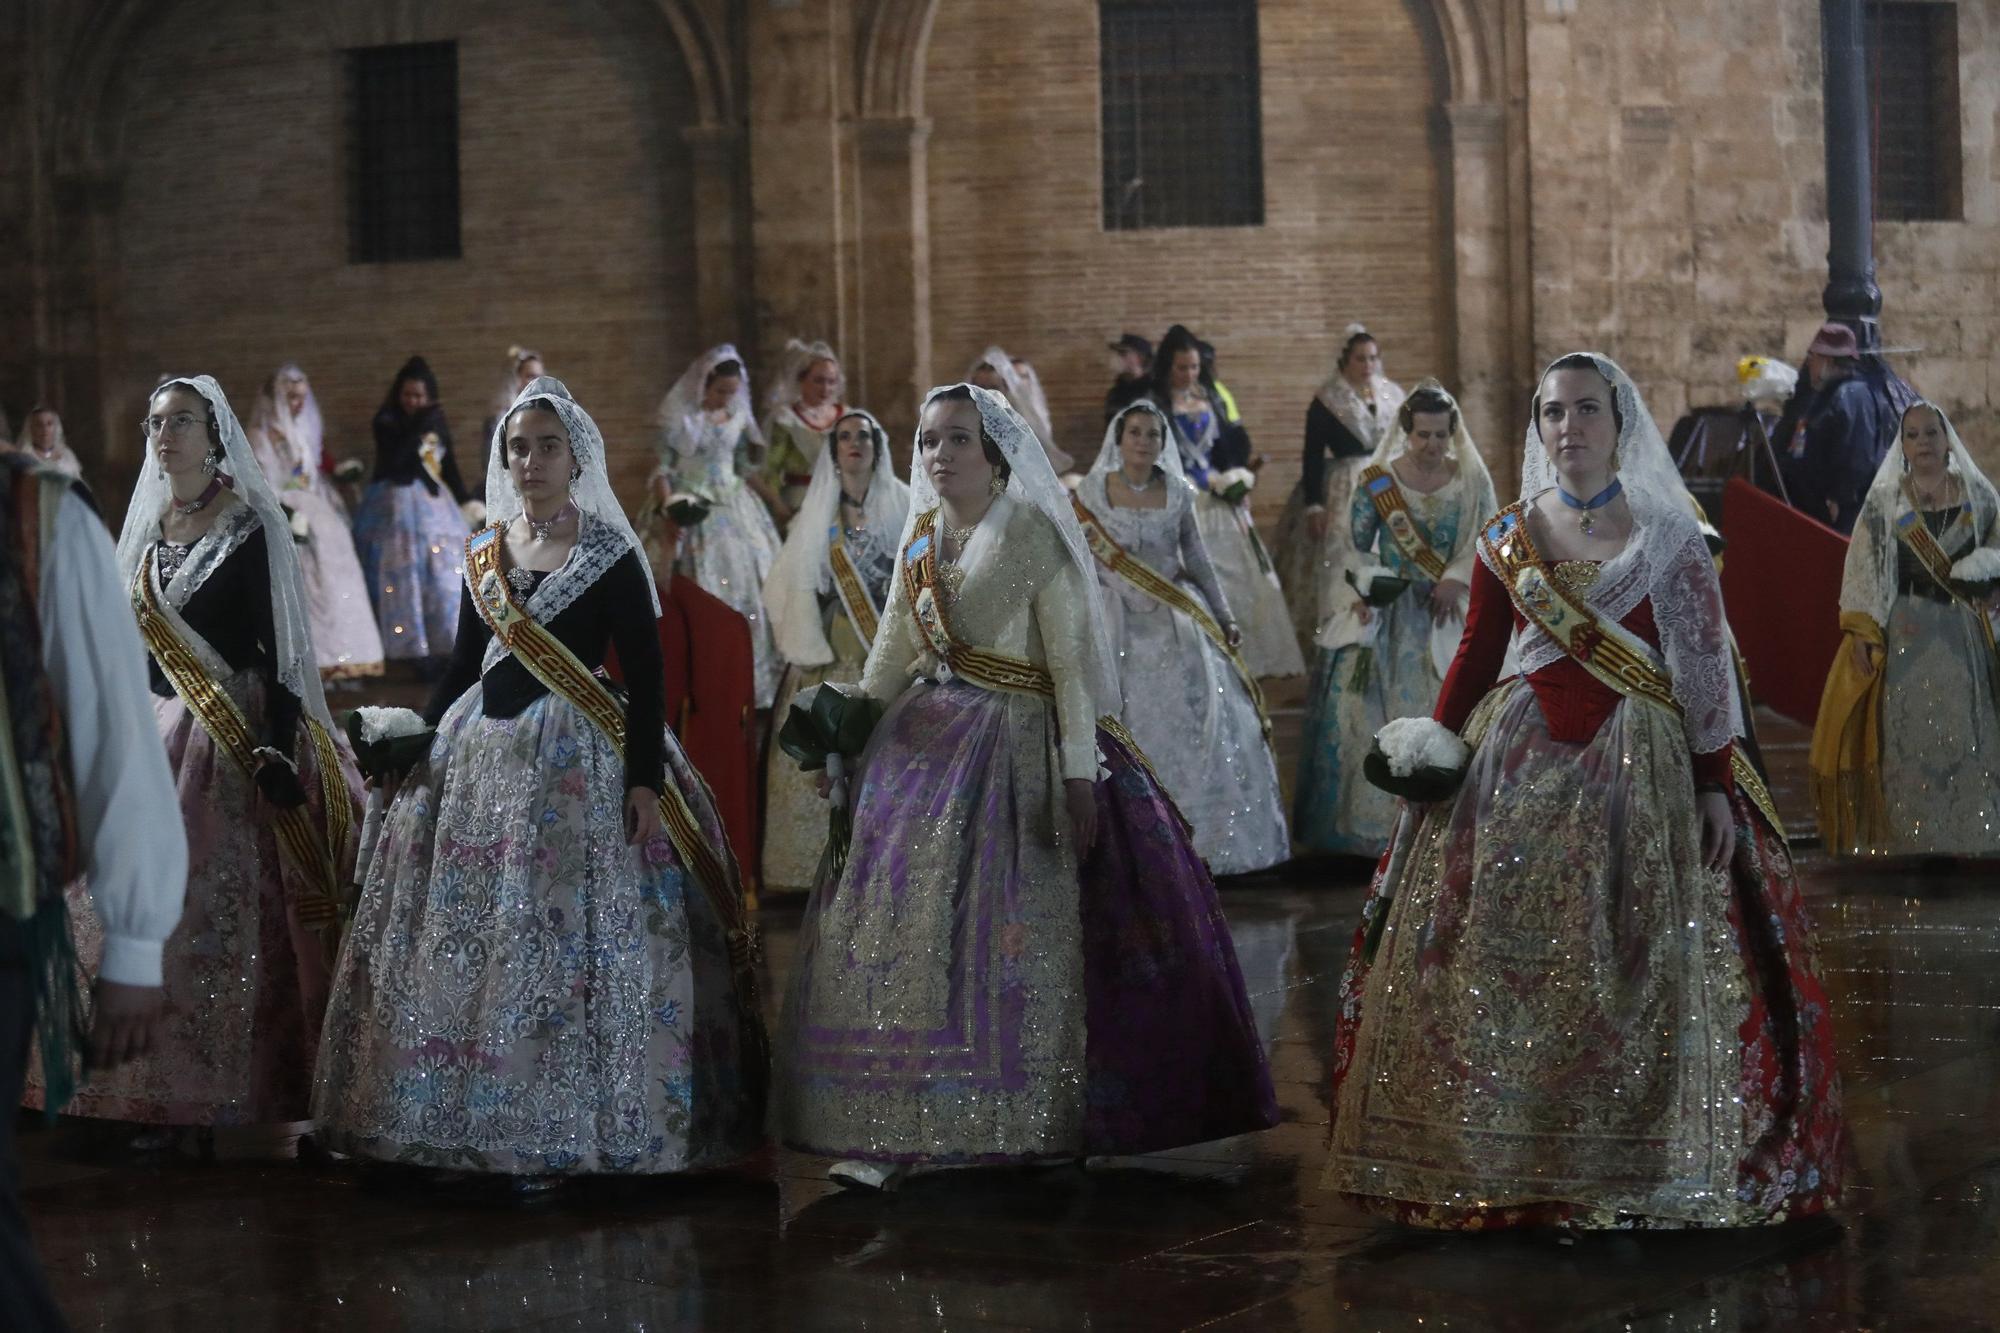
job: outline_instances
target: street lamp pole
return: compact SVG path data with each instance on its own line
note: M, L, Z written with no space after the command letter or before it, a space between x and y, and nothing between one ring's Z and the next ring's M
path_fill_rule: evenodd
M1869 102L1864 0L1821 0L1827 217L1829 222L1828 281L1822 299L1828 317L1853 327L1863 352L1880 348L1881 291L1877 285L1872 251L1873 211Z

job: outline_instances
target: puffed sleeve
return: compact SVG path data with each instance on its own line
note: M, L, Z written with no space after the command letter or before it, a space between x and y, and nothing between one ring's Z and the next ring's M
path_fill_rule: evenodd
M886 704L898 697L911 682L911 669L923 652L921 638L908 604L903 563L899 557L892 577L889 592L865 666L860 684L864 693Z
M1034 594L1033 610L1055 688L1057 717L1060 733L1060 766L1064 779L1094 779L1097 773L1096 723L1097 711L1094 690L1094 659L1097 649L1089 622L1088 595L1083 572L1065 558L1054 573Z
M1179 522L1179 544L1183 568L1198 588L1218 623L1226 626L1233 622L1234 616L1216 572L1209 552L1200 531L1192 503L1182 504Z
M105 529L90 506L73 491L62 499L42 567L37 608L42 635L44 664L64 726L75 793L78 843L89 891L106 939L99 975L106 981L134 986L160 986L162 946L180 918L185 888L187 849L184 825L146 683L146 660Z

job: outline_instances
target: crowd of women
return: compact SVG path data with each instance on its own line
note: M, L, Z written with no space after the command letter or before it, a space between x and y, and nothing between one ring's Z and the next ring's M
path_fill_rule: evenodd
M1204 345L1177 326L1111 408L1094 460L1058 442L1034 368L996 348L922 402L907 483L878 419L848 403L833 349L796 342L758 421L743 358L724 345L695 360L660 406L659 465L635 524L615 498L597 423L532 352L516 348L485 441L483 501L460 475L433 375L412 357L375 415L376 468L348 523L304 372L280 368L244 429L213 378L167 379L149 400L143 469L116 550L150 660L158 723L195 855L184 918L165 948L172 1026L154 1053L86 1086L70 1110L139 1126L144 1145L281 1154L301 1132L351 1158L494 1175L530 1191L579 1173L671 1173L742 1160L767 1137L831 1158L842 1183L890 1190L913 1171L1144 1153L1270 1127L1279 1113L1214 878L1275 865L1301 845L1379 858L1337 1002L1328 1187L1400 1219L1438 1226L1694 1227L1760 1224L1820 1211L1838 1197L1842 1122L1832 1034L1791 852L1754 761L1710 544L1636 385L1602 355L1563 356L1534 384L1518 500L1503 507L1456 401L1434 380L1405 392L1382 374L1379 344L1356 325L1306 415L1306 461L1274 560L1247 517L1248 435ZM1995 852L2000 502L1937 407L1909 409L1849 553L1845 630L1813 757L1829 844L1848 850ZM657 580L672 571L728 601L752 627L760 708L834 691L874 719L848 781L771 758L764 879L809 890L789 985L767 1038L743 875L708 790L664 719ZM422 714L366 709L344 734L323 689L398 657L425 660L436 682ZM1259 680L1302 671L1311 656L1305 744L1288 828ZM28 446L60 464L61 428L49 413ZM79 890L80 953L101 948Z

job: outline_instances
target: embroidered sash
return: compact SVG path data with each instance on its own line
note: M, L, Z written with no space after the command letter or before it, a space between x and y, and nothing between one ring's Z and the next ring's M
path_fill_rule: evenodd
M593 674L574 653L521 607L501 565L503 528L491 525L466 540L466 569L475 607L500 644L554 694L573 705L607 737L622 759L627 750L626 712L606 684ZM753 941L735 865L709 842L671 773L660 783L659 800L662 823L681 860L699 884L725 929L738 998L753 1007L757 996L752 965Z
M865 648L872 648L879 622L879 613L847 550L844 534L836 522L830 529L828 554L836 591L849 620L854 627Z
M985 689L1030 694L1053 700L1055 693L1053 678L1040 665L997 651L963 644L952 635L938 590L939 556L935 524L935 509L919 516L903 555L905 567L904 587L917 625L931 651L955 674Z
M213 663L204 663L197 636L158 592L153 550L142 558L131 593L141 637L170 684L214 742L254 783L258 743L245 716L220 685ZM337 935L339 921L346 908L336 866L336 850L345 847L352 832L352 812L333 741L322 725L308 714L300 718L318 768L326 828L323 836L303 805L275 811L273 821L281 856L304 887L294 906L302 924L326 933L329 944Z
M1646 640L1601 615L1548 575L1546 565L1526 530L1524 504L1518 503L1501 511L1479 536L1481 546L1523 618L1546 633L1592 676L1624 696L1660 707L1679 719L1685 711L1673 693L1671 674L1663 658ZM1739 745L1731 753L1731 771L1737 785L1782 838L1784 831L1767 788Z
M1982 607L1969 600L1949 576L1953 560L1944 550L1923 520L1912 499L1912 510L1896 519L1892 525L1897 539L1914 554L1927 573L1955 604L1970 612L1982 630L1990 655L2000 662L2000 644L1996 644L1991 622ZM1970 505L1961 508L1957 523L1970 524ZM2000 701L2000 678L1995 679L1996 701Z
M1435 582L1443 579L1448 567L1447 562L1432 548L1426 535L1410 510L1402 490L1393 474L1385 467L1370 465L1361 472L1358 483L1370 501L1392 539L1405 558L1422 570Z
M1226 635L1211 613L1175 584L1122 547L1097 515L1073 494L1072 503L1090 549L1100 564L1145 594L1188 617L1205 636L1224 654L1248 693L1255 708L1266 743L1271 741L1272 727L1259 685L1238 650L1228 644Z

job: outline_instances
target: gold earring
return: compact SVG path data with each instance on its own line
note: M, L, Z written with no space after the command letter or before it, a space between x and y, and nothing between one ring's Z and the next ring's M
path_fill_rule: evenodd
M997 471L989 481L989 492L991 496L998 497L1005 493L1007 486L1007 481Z

